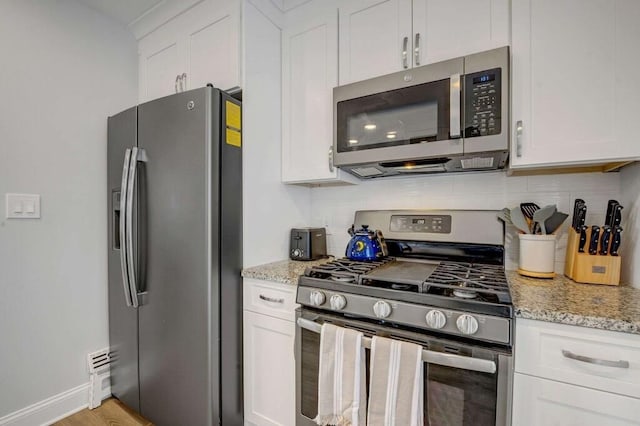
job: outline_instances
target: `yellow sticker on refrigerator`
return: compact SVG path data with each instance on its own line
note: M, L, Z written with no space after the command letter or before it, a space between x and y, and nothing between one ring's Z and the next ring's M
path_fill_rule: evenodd
M233 128L237 130L242 130L241 115L241 107L233 102L226 100L226 126Z
M241 147L241 133L235 129L227 128L226 131L226 143L233 146L240 147Z

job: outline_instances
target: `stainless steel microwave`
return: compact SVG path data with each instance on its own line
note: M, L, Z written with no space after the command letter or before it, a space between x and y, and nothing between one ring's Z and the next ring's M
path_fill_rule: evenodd
M334 131L333 160L335 165L361 178L367 178L424 173L494 170L506 167L509 151L509 49L503 47L488 51L423 66L334 88Z

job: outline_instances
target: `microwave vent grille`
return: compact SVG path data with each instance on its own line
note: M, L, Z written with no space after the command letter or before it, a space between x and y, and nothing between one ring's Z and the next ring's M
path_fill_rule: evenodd
M493 168L494 157L474 157L472 158L468 158L460 160L462 168L465 169L476 169L489 168Z
M352 169L352 172L357 174L358 176L362 177L366 177L377 176L383 174L383 172L378 169L374 167L359 167L361 168L356 168Z

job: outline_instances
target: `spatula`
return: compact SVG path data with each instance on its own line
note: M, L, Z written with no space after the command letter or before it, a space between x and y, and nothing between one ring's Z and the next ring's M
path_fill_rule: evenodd
M536 211L533 216L533 219L536 224L536 228L539 227L542 234L547 234L547 230L545 226L545 221L551 217L557 210L556 205L548 205ZM534 229L534 233L536 233L537 229Z
M560 212L556 212L544 222L545 228L548 234L552 234L556 232L568 217L568 214Z
M523 233L527 234L531 233L525 217L519 208L515 208L511 209L510 214L511 221L514 226Z

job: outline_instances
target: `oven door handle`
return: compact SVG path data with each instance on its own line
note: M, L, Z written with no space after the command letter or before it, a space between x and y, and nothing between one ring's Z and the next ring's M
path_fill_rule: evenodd
M479 372L495 374L497 370L496 365L494 361L468 357L452 354L444 353L423 349L422 354L422 358L424 362L445 366ZM311 332L320 333L322 328L321 324L302 318L297 318L297 325ZM372 338L365 337L362 339L363 347L371 349Z

